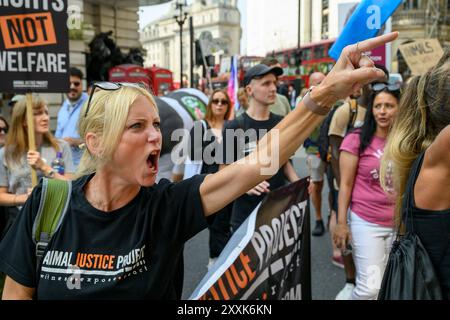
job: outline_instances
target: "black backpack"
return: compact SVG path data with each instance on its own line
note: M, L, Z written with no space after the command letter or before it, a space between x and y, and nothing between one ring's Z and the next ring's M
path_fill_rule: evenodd
M331 122L336 111L342 104L336 104L332 109L323 122L320 127L319 137L317 143L319 150L320 157L324 162L329 162L329 153L330 155L329 148L330 146L328 133ZM356 100L352 99L349 104L350 110L350 116L347 128L348 133L354 126L357 116L358 110L358 106Z

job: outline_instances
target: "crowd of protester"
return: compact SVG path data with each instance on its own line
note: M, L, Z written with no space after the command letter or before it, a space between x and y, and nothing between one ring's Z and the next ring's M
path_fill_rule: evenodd
M387 70L375 69L373 63L356 46L348 46L330 74L311 74L311 88L304 88L298 97L294 86L288 85L288 97L279 93L277 80L284 72L276 59L267 59L247 72L237 97L240 108L233 119L234 106L226 90L215 90L210 94L204 119L194 123L189 138L189 160L197 160L201 163L198 175L186 176L188 162L174 169L176 184L166 180L155 182L161 148L160 120L155 101L147 91L134 84L98 84L91 88L90 96L82 91L83 74L77 68L71 68L69 93L59 112L55 136L51 133L47 103L38 96L33 97L33 115L36 150L29 151L25 99L22 95L13 97L11 125L0 116L0 217L1 235L0 252L1 288L6 275L3 299L140 298L179 299L182 285L184 243L205 228L209 229L209 268L215 263L231 236L269 192L299 179L290 158L303 145L306 151L310 182L309 190L317 221L312 236L323 236L327 229L322 208L322 194L325 177L328 183L328 227L333 247L331 262L345 270L346 284L336 296L337 300L377 299L382 277L370 279L374 270L382 276L399 225L405 193L412 194L415 222L404 227L415 228L431 257L445 298L450 295L450 103L450 56L448 51L433 69L403 85L390 83ZM29 234L42 191L42 182L32 189L31 169L35 170L38 178L72 180L71 206L58 234L47 249L60 251L83 250L101 255L120 254L143 248L155 260L151 271L121 282L111 281L82 292L65 290L65 284L38 278L34 253L35 247ZM263 165L237 161L243 158L256 158L267 147L272 128L280 129L280 156L278 169L270 179L254 172ZM332 110L326 119L303 99L308 94L316 103ZM226 130L257 131L254 139L246 135L241 142L234 135L230 142ZM393 34L359 43L359 48L370 47L396 38ZM54 169L51 162L59 156L64 164L63 172ZM205 150L218 150L220 154L210 154L212 161L204 159ZM409 177L413 167L419 167L417 176ZM12 249L21 251L19 259ZM311 121L298 121L307 116Z

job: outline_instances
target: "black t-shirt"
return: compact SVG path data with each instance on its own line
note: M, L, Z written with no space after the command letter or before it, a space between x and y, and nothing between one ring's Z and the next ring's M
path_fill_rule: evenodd
M32 236L32 227L38 208L41 194L42 184L36 187L12 228L0 245L0 269L17 282L25 286L37 288L37 299L176 299L182 277L180 266L184 243L207 226L201 202L199 188L205 177L200 175L176 184L163 180L155 186L146 188L142 187L138 195L123 208L107 213L97 210L86 200L83 187L92 176L87 176L74 181L70 204L67 213L58 231L54 234L44 255L41 271L37 282L36 268L35 245ZM79 273L79 290L75 282L67 284L68 276ZM76 265L80 271L68 271L73 269L70 265Z
M222 162L221 149L220 142L219 144L217 137L213 133L211 127L207 121L204 120L195 122L193 127L190 132L189 143L189 152L191 160L199 161L203 161L202 169L200 174L213 174L219 171L219 166ZM205 137L204 125L202 123L203 121L206 125L206 129L208 130ZM216 150L220 152L216 155Z
M246 112L234 120L227 123L224 127L223 138L222 143L223 147L224 161L225 164L230 164L242 158L247 156L256 149L257 143L264 135L278 124L284 118L271 113L269 119L264 121L259 121L252 119ZM233 216L240 216L244 220L264 198L265 194L258 196L250 196L245 194L235 201L233 209ZM286 179L282 166L273 177L267 180L270 185L269 189L272 191L285 185ZM245 135L241 135L236 132L241 129Z

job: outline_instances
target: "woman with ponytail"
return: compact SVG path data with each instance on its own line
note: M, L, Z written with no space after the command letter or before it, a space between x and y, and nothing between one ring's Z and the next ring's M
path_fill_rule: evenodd
M433 263L445 297L450 299L450 102L450 52L447 51L437 65L425 74L412 79L402 99L397 120L390 134L383 158L381 175L382 183L386 188L390 183L384 179L388 170L393 170L394 186L399 196L396 205L396 219L398 225L402 222L402 209L404 196L409 195L413 216L414 225L409 224L405 226L407 231L413 227L415 233L419 236Z

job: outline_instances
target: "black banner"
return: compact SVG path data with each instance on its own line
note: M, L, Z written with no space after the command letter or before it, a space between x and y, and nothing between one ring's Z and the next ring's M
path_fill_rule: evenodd
M303 179L286 187L271 192L233 236L222 253L214 267L205 277L192 295L190 299L211 300L311 300L310 234L309 207L308 203L307 180Z
M0 91L17 93L36 92L69 92L69 49L67 19L67 0L11 1L0 0L0 72L2 76L0 83Z

